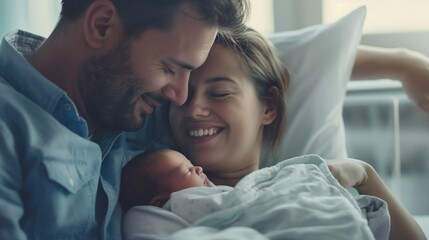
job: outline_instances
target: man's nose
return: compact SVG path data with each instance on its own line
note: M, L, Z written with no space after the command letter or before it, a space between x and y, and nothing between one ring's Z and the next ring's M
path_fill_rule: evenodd
M188 96L189 73L189 72L185 71L187 72L181 73L175 78L166 86L162 89L162 94L170 101L175 104L179 106L183 105L185 103Z

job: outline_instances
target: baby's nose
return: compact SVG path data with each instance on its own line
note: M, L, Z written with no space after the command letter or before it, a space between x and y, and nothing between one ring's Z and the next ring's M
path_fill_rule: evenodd
M198 166L195 166L195 171L199 176L203 171L202 167Z

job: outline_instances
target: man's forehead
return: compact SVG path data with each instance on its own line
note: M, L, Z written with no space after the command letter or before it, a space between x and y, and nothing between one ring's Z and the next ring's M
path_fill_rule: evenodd
M183 61L177 59L171 58L173 59L169 59L169 62L180 67L188 70L192 70L196 68L196 67Z

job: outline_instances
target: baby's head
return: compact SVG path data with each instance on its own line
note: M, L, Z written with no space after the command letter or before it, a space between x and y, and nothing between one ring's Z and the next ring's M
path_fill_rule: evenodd
M121 204L125 212L131 207L137 205L152 205L161 207L169 198L171 193L187 188L199 186L208 186L208 180L201 167L195 166L183 155L177 151L169 150L154 150L156 151L145 152L131 159L122 170L120 198Z

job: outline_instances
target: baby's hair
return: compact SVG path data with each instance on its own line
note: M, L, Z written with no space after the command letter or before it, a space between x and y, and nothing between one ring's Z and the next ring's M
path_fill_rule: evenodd
M124 213L130 208L137 205L150 205L150 201L161 191L161 187L157 181L156 177L156 173L152 170L155 164L158 159L151 156L161 151L165 151L167 149L156 149L152 150L146 151L134 157L124 166L122 170L120 192L119 200Z

